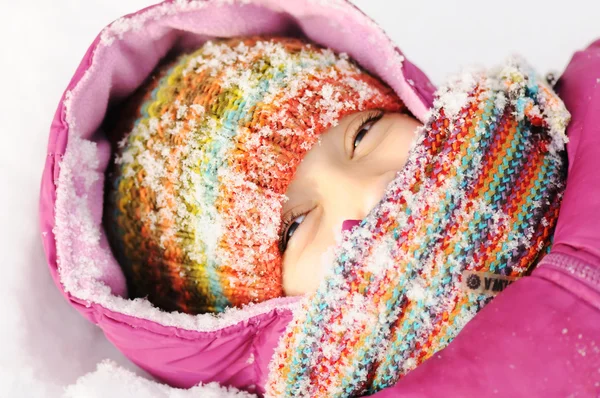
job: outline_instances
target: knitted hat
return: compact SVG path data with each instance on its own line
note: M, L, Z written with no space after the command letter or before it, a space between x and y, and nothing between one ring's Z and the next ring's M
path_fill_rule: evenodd
M226 308L282 296L282 256L278 248L284 194L300 161L317 141L319 136L345 115L369 109L400 111L404 106L392 90L354 64L348 57L297 39L258 37L206 43L195 52L182 55L158 68L156 72L121 109L121 131L126 134L118 146L106 201L105 220L111 245L128 279L130 297L146 297L160 308L190 313L219 312Z

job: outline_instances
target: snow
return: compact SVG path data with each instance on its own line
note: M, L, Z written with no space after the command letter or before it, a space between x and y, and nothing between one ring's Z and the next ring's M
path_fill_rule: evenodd
M126 397L135 396L166 397L209 396L209 390L191 390L189 394L146 380L149 376L126 359L108 342L100 330L77 313L58 292L51 279L45 263L37 217L40 179L46 157L48 130L60 97L85 51L102 28L116 18L152 4L154 0L89 0L84 2L31 0L26 2L2 2L2 13L9 16L0 27L0 41L5 55L0 64L3 80L4 95L0 98L3 120L4 149L0 158L0 182L5 194L0 196L0 222L3 227L0 237L3 259L2 287L3 303L0 315L2 326L0 349L0 396L22 397L99 396ZM555 9L542 0L529 1L504 0L505 7L485 10L479 1L467 0L459 7L453 2L440 2L434 7L425 2L403 2L392 5L386 0L355 0L356 4L378 21L411 60L415 62L438 84L447 73L457 71L460 66L476 63L488 66L501 60L511 52L523 53L539 72L562 70L575 50L588 44L597 34L597 17L600 5L586 0L572 0L567 7L562 7L558 19ZM523 15L535 15L536 20L546 20L554 29L535 28L526 23L512 25L500 34L486 16L493 12L495 20L508 20L517 7ZM422 29L425 21L436 29ZM449 23L456 17L467 23ZM214 396L223 396L222 391L213 389Z
M139 376L128 370L122 368L115 362L108 359L98 364L97 369L79 378L76 382L65 389L64 398L75 398L82 397L93 398L138 396L148 398L192 398L196 397L209 398L225 397L230 398L243 398L255 396L232 388L227 389L216 383L211 383L203 385L198 385L187 390L174 388Z

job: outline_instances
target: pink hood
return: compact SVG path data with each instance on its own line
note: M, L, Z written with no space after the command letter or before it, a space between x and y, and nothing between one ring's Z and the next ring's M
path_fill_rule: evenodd
M201 382L215 382L263 394L268 365L278 339L292 317L291 312L298 302L295 298L283 298L240 309L233 309L217 316L208 314L194 316L177 313L166 313L154 308L145 299L127 300L123 274L111 252L101 224L104 176L110 157L110 147L101 126L107 109L134 91L170 49L180 46L198 45L211 38L259 34L301 35L340 52L346 52L364 67L381 78L393 88L415 116L423 121L431 103L434 87L419 69L405 59L400 51L374 22L347 1L296 0L292 1L264 0L220 0L192 1L181 0L164 2L119 19L101 31L85 55L60 102L50 131L47 159L42 181L40 207L43 242L51 273L57 286L74 307L103 330L105 334L127 357L154 376L174 386L189 387Z

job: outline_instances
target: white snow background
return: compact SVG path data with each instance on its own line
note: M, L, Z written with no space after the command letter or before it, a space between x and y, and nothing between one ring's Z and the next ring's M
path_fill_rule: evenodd
M0 152L0 247L2 255L0 290L3 298L0 307L0 397L130 397L134 396L159 397L223 396L233 394L215 388L178 390L147 380L149 376L130 363L105 339L101 331L83 318L62 298L51 280L44 257L38 224L38 207L40 178L44 166L49 128L59 99L86 50L99 31L114 19L152 4L150 0L0 0L0 13L4 15L0 28L0 87L0 130L3 137ZM410 59L423 69L436 84L446 75L470 64L490 65L500 62L511 53L521 53L539 72L562 71L574 51L585 46L600 35L600 2L588 0L551 1L537 0L512 0L492 1L470 0L443 1L353 0L358 6L380 23Z

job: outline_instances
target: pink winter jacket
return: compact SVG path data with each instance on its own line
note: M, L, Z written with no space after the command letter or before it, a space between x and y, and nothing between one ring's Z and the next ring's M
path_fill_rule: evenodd
M161 3L115 21L99 34L84 57L59 104L48 139L48 154L41 185L40 218L42 237L49 268L56 285L75 308L102 329L106 335L127 357L158 379L177 387L189 387L198 383L214 381L261 395L264 391L268 365L280 335L284 331L299 300L287 297L217 315L192 315L161 312L142 299L127 300L124 277L109 247L101 222L105 170L110 158L110 148L101 125L106 111L133 92L168 51L176 47L196 46L210 38L258 34L301 35L338 51L344 51L393 88L415 116L424 122L434 89L425 75L407 59L374 22L345 0L217 0L195 1L180 0ZM554 248L532 275L512 284L468 324L458 337L446 348L390 388L375 396L428 397L520 397L596 397L600 389L600 99L600 43L576 55L559 83L560 93L573 117L570 128L568 185L556 232Z

